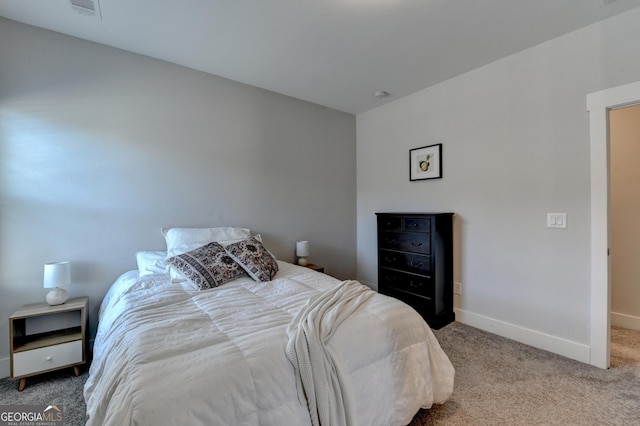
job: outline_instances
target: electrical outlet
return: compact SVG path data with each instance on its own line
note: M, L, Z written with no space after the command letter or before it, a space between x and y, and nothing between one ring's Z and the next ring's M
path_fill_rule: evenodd
M459 282L454 282L454 286L453 293L456 294L461 295L461 283Z

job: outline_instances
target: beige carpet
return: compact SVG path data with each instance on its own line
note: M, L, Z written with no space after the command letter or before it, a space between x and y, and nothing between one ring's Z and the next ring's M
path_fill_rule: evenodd
M444 404L418 413L410 426L448 425L640 425L640 332L620 329L612 329L612 369L602 370L536 349L455 322L435 333L456 368L456 379L453 396ZM83 425L85 417L82 388L87 377L87 372L76 378L69 369L28 379L25 392L17 393L17 382L6 379L0 380L0 404L30 404L54 403L64 405L65 425Z
M640 425L640 332L616 328L612 328L611 362L612 368L603 370L499 337L455 322L435 333L456 369L456 378L453 395L447 403L418 412L410 426L445 425Z

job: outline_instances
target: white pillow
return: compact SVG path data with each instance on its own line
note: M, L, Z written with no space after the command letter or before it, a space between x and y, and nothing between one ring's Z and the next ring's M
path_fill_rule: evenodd
M140 251L136 253L137 266L138 265L139 276L156 275L166 275L166 268L165 259L167 256L167 251Z
M218 242L224 246L233 242L240 241L250 236L250 230L246 228L232 227L200 228L171 228L163 227L161 231L165 239L167 247L167 258L186 253L196 249L212 242ZM175 282L185 281L183 276L173 267L167 264L167 269L171 278Z
M250 230L245 228L231 227L218 227L216 228L162 228L162 233L165 238L167 249L167 257L170 257L187 252L212 242L232 241L241 240L250 236Z

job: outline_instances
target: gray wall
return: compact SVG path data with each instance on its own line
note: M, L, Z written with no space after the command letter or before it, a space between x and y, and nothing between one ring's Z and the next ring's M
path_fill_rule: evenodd
M134 254L136 250L164 248L161 226L244 226L263 235L266 246L282 260L294 261L295 240L310 240L310 261L324 265L329 274L350 279L356 274L355 123L354 116L153 59L0 19L0 373L8 374L7 317L22 304L44 301L46 290L41 287L44 262L69 259L72 263L71 296L90 295L92 329L94 333L98 303L118 274L136 267Z
M451 211L456 213L455 280L462 282L462 295L455 298L458 320L584 361L589 361L590 341L590 160L589 121L586 109L586 94L640 79L640 8L531 48L363 114L357 116L358 222L358 271L360 280L377 285L375 211ZM444 177L440 180L409 182L408 160L410 149L436 143L443 143ZM546 228L546 213L567 212L569 228L562 230Z

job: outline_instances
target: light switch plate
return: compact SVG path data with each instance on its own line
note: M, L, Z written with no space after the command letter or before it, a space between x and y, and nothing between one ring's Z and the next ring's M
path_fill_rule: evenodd
M547 213L547 228L567 228L567 213Z

